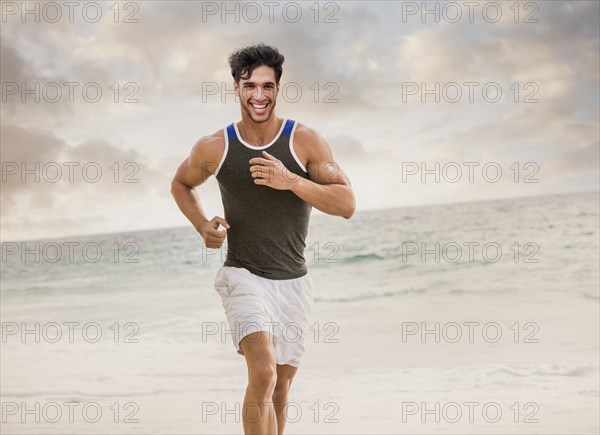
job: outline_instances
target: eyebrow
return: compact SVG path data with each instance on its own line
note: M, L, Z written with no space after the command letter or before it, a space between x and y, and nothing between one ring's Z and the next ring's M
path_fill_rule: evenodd
M243 85L247 85L248 84L252 85L256 85L256 82L250 81L245 81ZM269 81L270 82L265 82L264 85L275 85L275 82Z

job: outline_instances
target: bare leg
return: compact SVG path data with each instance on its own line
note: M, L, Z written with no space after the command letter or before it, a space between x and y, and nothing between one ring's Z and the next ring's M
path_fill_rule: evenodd
M286 405L288 401L288 396L293 378L297 371L297 368L289 365L277 365L277 380L272 399L274 405L277 421L278 435L282 435L284 431L286 420Z
M277 435L277 421L272 401L277 380L276 359L273 344L273 338L266 330L249 334L241 340L240 345L245 357L248 369L248 383L242 411L244 434L249 435Z

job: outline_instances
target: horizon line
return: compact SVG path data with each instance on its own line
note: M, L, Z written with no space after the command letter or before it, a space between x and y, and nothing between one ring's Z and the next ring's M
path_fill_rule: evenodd
M571 195L589 193L593 193L600 194L600 189L596 190L577 191L557 193L547 193L543 194L505 197L469 200L463 201L456 201L409 205L389 207L361 210L357 210L355 214L359 214L370 213L380 211L384 211L422 207L434 207L438 206L463 204L483 202L500 201L512 199L520 199L541 197L554 196ZM107 232L72 235L61 235L53 237L48 237L24 239L15 239L3 240L0 233L0 243L16 242L39 241L48 240L78 238L96 236L104 236L125 233L136 233L183 228L191 225L191 224L186 225L141 229L123 230ZM331 216L318 210L316 216Z

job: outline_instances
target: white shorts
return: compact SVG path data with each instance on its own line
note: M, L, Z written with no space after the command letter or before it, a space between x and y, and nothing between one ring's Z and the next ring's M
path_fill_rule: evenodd
M313 282L310 273L298 278L283 280L271 280L253 274L244 268L221 266L215 277L214 288L220 295L229 326L227 333L233 335L233 343L238 354L245 355L239 345L241 340L247 335L259 331L269 331L274 346L277 364L285 364L298 367L305 348L305 342L309 337L309 317L314 304L313 291Z

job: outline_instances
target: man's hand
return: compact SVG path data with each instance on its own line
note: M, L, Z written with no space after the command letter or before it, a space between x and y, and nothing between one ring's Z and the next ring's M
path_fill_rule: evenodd
M216 216L200 225L197 229L202 237L207 248L220 248L224 241L227 234L226 230L217 230L219 224L223 225L226 229L230 228L230 227L226 220L220 217Z
M293 184L297 182L300 177L298 175L291 172L285 167L281 161L263 150L263 155L265 158L256 157L249 160L251 174L254 179L254 183L258 185L264 185L279 190L289 190Z

